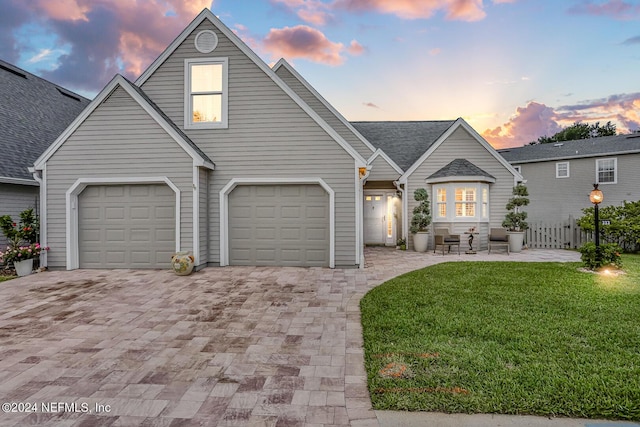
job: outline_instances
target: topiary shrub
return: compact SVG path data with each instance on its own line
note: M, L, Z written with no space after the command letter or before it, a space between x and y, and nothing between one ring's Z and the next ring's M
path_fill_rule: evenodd
M510 231L524 231L528 228L528 224L526 221L527 213L522 210L523 206L527 206L529 204L528 191L526 186L520 183L513 188L512 193L513 197L509 199L506 208L509 212L505 215L505 219L502 224L503 227Z
M618 245L614 243L609 243L601 244L599 248L600 256L598 259L595 242L587 242L578 249L581 254L581 259L585 267L591 270L597 270L606 266L612 266L618 268L622 268L622 260L620 254L622 252L622 248Z
M414 191L414 199L420 203L413 210L413 215L411 221L410 232L413 234L428 231L428 228L431 223L430 205L427 190L423 188L420 188Z

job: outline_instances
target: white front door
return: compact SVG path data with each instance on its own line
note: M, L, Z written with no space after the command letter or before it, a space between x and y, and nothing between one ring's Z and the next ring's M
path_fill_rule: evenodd
M387 207L386 198L383 192L374 194L374 193L365 195L364 208L364 238L365 244L385 244L385 230Z

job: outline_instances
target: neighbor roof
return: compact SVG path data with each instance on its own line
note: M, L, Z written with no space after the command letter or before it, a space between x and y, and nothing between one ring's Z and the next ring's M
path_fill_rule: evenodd
M443 133L454 124L455 120L445 121L412 121L350 122L356 130L360 133L374 146L381 149L401 168L405 171L418 160Z
M13 179L34 181L28 169L34 162L90 102L88 99L32 74L4 61L0 60L0 149L3 153L0 157L0 181L9 181Z
M445 166L428 177L427 179L449 178L460 177L458 178L467 177L481 177L488 178L495 181L495 177L465 159L456 159Z
M513 164L555 160L598 156L640 152L640 133L636 133L569 141L531 145L522 147L502 149L497 151L508 161Z

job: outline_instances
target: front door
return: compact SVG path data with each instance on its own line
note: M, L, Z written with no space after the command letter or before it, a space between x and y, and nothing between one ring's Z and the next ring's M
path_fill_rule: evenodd
M377 244L384 245L386 240L385 237L386 205L386 199L383 193L377 194L369 194L365 195L364 208L364 236L365 244Z

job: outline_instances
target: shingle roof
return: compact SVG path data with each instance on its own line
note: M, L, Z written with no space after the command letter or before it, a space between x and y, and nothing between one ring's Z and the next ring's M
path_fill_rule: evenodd
M574 158L591 157L616 154L640 152L640 134L627 134L620 135L552 143L529 145L522 147L503 149L498 151L507 161L513 164Z
M445 121L414 121L350 122L374 147L380 148L404 171L414 164L443 133L454 124L455 120Z
M495 180L495 177L486 172L472 163L465 159L456 159L445 166L428 177L427 179L462 177L486 177Z
M34 162L90 102L88 99L25 71L0 59L0 152L0 178L13 178L33 180L32 176L28 171L28 167L33 166Z

